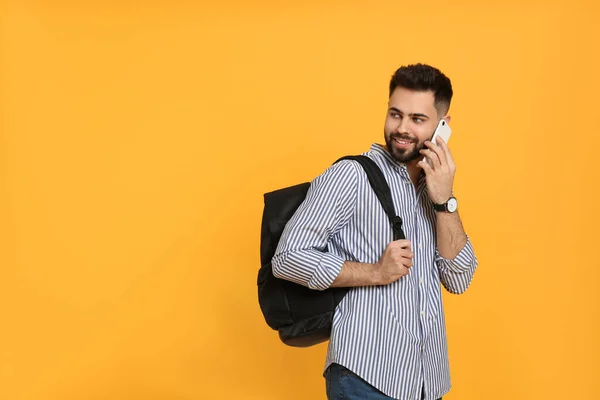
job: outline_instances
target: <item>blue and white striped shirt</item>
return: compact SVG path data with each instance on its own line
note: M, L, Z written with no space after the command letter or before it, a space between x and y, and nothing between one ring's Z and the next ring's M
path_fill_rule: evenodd
M416 188L411 182L405 165L395 161L383 146L375 144L365 154L376 162L388 181L397 213L403 219L403 229L415 255L414 264L408 275L389 285L352 288L336 308L325 368L332 363L341 364L390 397L403 400L420 400L423 389L427 400L437 399L447 393L451 387L445 326L440 282L449 292L459 294L465 291L471 282L477 263L470 239L454 260L443 259L436 248L436 216L427 192L423 173ZM318 290L328 289L339 273L345 260L372 264L378 262L387 244L393 240L391 225L368 181L366 174L357 162L344 160L331 166L322 174L313 180L304 201L287 224L272 261L274 275Z

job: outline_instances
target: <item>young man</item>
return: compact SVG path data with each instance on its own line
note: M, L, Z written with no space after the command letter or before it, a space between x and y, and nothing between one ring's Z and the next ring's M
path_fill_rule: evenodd
M355 161L345 160L337 163L313 180L306 198L286 227L272 262L274 275L318 290L334 287L352 287L335 311L325 368L327 395L329 399L368 399L435 400L447 393L451 388L444 316L440 283L451 293L462 294L471 282L477 263L471 243L462 226L453 192L455 165L451 152L444 141L429 142L440 119L450 122L448 112L453 92L450 80L437 69L427 65L418 64L400 67L391 78L388 108L384 128L385 146L374 144L365 154L376 162L383 172L391 189L396 211L402 219L406 240L394 241L389 220L370 186L365 173Z

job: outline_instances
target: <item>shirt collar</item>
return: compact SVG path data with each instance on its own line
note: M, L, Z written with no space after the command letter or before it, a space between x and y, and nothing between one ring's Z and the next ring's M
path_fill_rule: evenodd
M370 151L378 155L393 166L406 170L406 164L396 161L392 156L384 145L373 143L371 146Z

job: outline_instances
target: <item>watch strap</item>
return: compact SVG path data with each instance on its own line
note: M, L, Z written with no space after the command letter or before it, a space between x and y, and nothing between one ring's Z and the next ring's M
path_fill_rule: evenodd
M444 212L448 210L447 207L447 201L446 203L440 204L433 203L433 207L435 211L442 212Z

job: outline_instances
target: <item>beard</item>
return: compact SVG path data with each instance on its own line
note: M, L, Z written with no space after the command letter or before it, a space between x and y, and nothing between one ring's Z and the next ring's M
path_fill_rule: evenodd
M396 133L392 133L389 137L384 134L385 139L387 148L389 152L396 161L403 163L407 163L416 159L421 155L420 150L424 148L424 143L419 143L417 139L407 135L403 135ZM394 146L394 139L399 139L405 141L411 142L413 144L411 146L405 149L401 149Z

